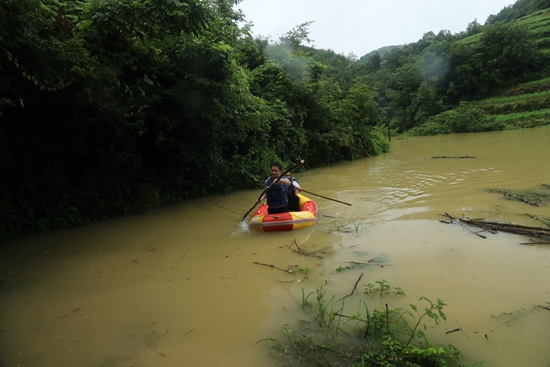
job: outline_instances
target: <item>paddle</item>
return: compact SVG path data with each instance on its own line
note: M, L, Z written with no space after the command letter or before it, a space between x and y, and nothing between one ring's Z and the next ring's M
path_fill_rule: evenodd
M287 173L293 170L294 170L300 166L306 161L302 160L300 162L286 170L279 175L277 179L273 180L273 183L266 188L259 196L257 201L261 201L260 200L266 191L268 190L279 180ZM243 217L241 221L243 221L250 212L256 207L257 203L255 203L248 211Z
M317 194L314 193L306 190L302 189L302 191L319 197L330 200L340 203L350 206L352 206L352 204L344 202L331 198L327 197Z

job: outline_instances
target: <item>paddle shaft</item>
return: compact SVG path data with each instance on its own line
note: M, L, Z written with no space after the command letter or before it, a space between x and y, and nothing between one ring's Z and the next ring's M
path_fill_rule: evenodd
M302 191L319 197L333 201L350 206L352 206L352 204L344 202L331 198L317 194L314 193L306 190L302 189Z
M301 160L300 162L286 170L279 175L277 179L273 180L273 183L266 188L259 196L257 201L260 201L265 192L267 191L279 180L287 173L297 168L303 164L305 160ZM248 211L243 217L241 221L243 221L250 212L256 207L257 203L255 203Z

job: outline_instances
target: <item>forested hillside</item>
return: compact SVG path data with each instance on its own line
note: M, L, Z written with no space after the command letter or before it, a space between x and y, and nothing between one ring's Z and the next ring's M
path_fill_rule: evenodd
M394 133L430 134L501 129L515 122L499 120L479 101L518 85L548 77L548 6L541 1L518 1L513 7L504 9L484 25L474 21L458 34L428 32L416 43L388 48L357 60L309 46L309 23L298 25L277 40L252 37L242 22L244 15L235 10L239 0L65 0L0 0L0 224L0 239L32 231L50 229L138 212L146 209L199 196L257 187L256 179L264 176L271 162L278 159L286 165L305 158L306 169L383 153L389 149L388 126ZM530 126L548 123L546 116Z

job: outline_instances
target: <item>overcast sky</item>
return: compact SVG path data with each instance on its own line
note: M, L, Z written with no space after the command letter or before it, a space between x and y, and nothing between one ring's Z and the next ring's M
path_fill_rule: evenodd
M369 52L384 46L407 44L418 41L427 32L432 31L436 34L441 30L449 30L452 34L465 30L468 24L475 19L483 25L489 15L496 14L504 7L513 4L516 0L244 0L236 7L243 10L247 20L254 22L253 35L271 36L272 41L303 22L314 21L310 28L310 37L314 42L313 47L320 49L331 49L336 52L346 55L352 52L360 57Z

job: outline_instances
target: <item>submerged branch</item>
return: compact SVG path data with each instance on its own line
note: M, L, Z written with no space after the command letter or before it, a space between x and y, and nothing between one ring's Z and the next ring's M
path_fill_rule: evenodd
M290 246L285 246L292 250L290 251L297 253L301 255L318 258L319 259L323 259L323 256L318 254L323 254L325 255L329 253L332 253L333 251L326 253L325 249L321 249L310 252L302 250L298 245L295 239L294 239ZM291 245L295 245L298 250L294 249Z
M527 213L524 214L528 216L530 216L529 217L538 221L544 224L548 227L550 228L550 218L541 216L537 216L531 215Z
M529 205L538 207L542 204L543 205L550 202L550 194L545 191L538 190L531 190L515 191L507 189L486 189L483 190L492 193L501 193L506 200L514 200L519 201L525 203Z
M360 280L361 280L364 273L361 273L359 277L355 283L355 284L351 292L347 295L338 300L339 301L343 300L344 299L353 295L355 291Z
M384 261L378 260L377 258L373 258L365 262L352 262L354 261L346 262L347 263L353 264L356 265L374 265L382 267L388 266L392 266L388 264L384 264Z
M537 243L545 243L546 241L550 241L550 228L534 227L527 226L509 223L494 222L483 220L475 219L457 218L453 217L447 213L445 213L444 217L450 218L451 222L443 222L448 224L452 223L459 224L466 224L473 227L477 227L489 231L498 231L516 234L523 235L535 238L539 240ZM478 235L480 234L473 232Z
M468 156L435 156L431 158L438 159L467 159L474 158L476 157Z
M287 273L293 274L297 274L292 270L287 268L288 269L284 269L274 266L276 265L262 263L258 262L252 262L255 264L270 267L270 268L279 270L283 271Z

